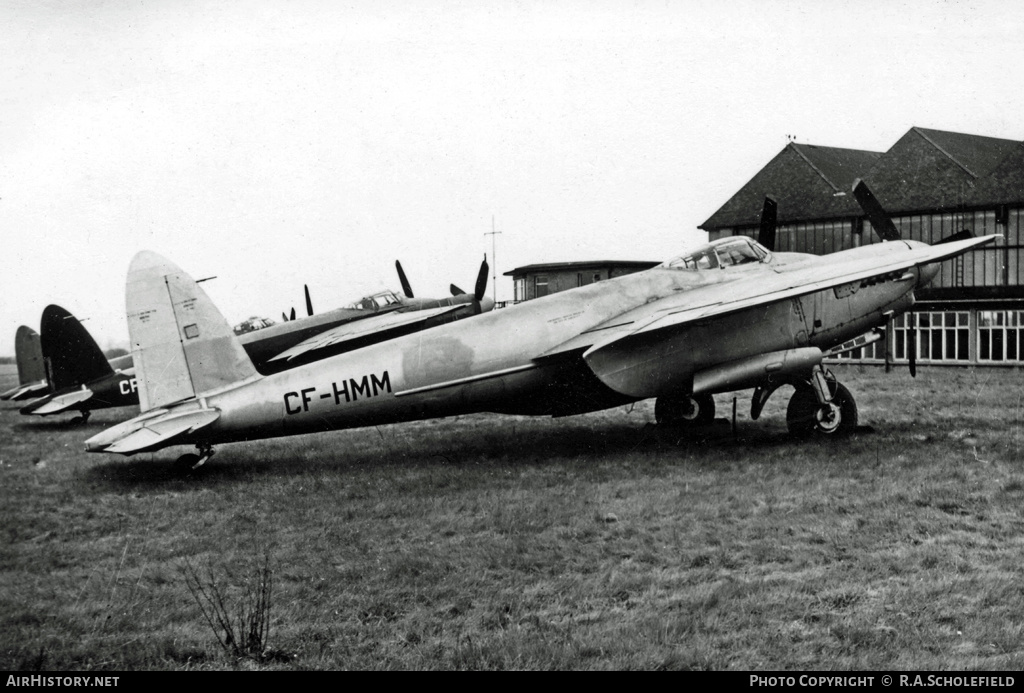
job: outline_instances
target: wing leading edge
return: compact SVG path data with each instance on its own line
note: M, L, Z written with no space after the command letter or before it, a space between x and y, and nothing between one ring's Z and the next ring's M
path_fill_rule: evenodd
M582 358L602 382L620 393L638 397L653 396L647 385L635 382L630 374L646 356L640 354L662 338L701 322L716 320L749 309L773 304L846 284L889 275L901 280L917 279L913 274L905 276L897 274L957 256L971 249L994 241L998 236L993 235L932 246L891 243L882 256L873 254L839 263L815 263L782 272L766 272L741 278L734 282L699 287L663 298L625 313L564 343L542 355L546 357L587 347Z

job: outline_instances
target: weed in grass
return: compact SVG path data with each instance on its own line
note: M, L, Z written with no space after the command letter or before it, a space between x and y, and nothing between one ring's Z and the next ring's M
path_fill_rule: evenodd
M228 585L233 576L226 569L222 576L215 573L212 563L207 564L205 573L186 560L182 567L182 573L189 591L224 651L238 659L247 658L262 662L280 658L282 654L270 650L268 646L272 601L272 572L268 555L264 554L262 563L254 567L243 576L241 586Z

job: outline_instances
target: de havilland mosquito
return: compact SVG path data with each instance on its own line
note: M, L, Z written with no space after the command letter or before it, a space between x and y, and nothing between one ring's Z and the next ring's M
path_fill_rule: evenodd
M847 433L857 427L857 410L851 393L821 364L826 353L912 308L915 290L938 273L939 263L994 240L995 236L954 240L932 246L902 239L887 219L874 228L887 241L821 256L775 252L744 236L720 239L645 271L562 292L462 321L348 352L272 375L260 374L217 309L190 276L164 258L144 250L133 259L127 279L126 306L143 414L86 440L86 450L129 455L176 445L195 445L198 453L181 456L178 464L192 468L208 460L216 444L479 412L567 416L655 397L658 422L697 425L712 420L715 393L753 388L752 418L757 418L771 393L786 383L795 387L787 412L788 427L796 435ZM858 200L867 190L859 183Z
M415 298L400 263L395 263L405 295L401 297L390 291L379 292L347 306L314 315L307 288L306 295L308 317L290 320L280 324L259 319L259 330L251 327L257 319L251 318L232 329L259 373L275 373L326 357L491 310L494 304L492 299L485 297L488 267L486 259L481 263L473 293L467 293L452 284L451 296L443 298ZM28 327L19 328L15 338L21 386L3 394L12 399L39 397L20 409L22 414L45 416L77 411L84 423L95 409L135 405L139 403L133 357L128 355L109 362L83 325L70 313L59 306L51 305L44 309L41 320L41 337Z

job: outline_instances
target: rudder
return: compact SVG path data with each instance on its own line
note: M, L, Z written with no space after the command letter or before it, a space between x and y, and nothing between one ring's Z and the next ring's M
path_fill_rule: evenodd
M42 312L40 345L47 377L54 391L87 383L114 373L98 345L81 323L72 314L62 307L50 304Z
M29 327L22 325L16 330L15 345L15 352L20 386L46 379L46 374L41 345L40 336L36 331Z
M149 251L141 251L131 261L126 286L126 310L141 407L143 412L202 394L259 375L225 318L193 278L167 259Z

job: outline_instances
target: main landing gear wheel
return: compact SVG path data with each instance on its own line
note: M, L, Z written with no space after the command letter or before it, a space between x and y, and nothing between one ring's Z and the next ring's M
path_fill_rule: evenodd
M190 453L180 456L174 463L174 467L175 471L181 474L187 474L194 470L198 465L200 457L197 454Z
M174 463L174 469L181 474L186 475L190 473L201 466L212 457L215 451L209 446L198 447L198 454L190 453L180 456Z
M655 418L658 425L666 426L691 427L707 424L714 420L715 402L711 394L699 394L690 396L664 396L657 398L655 406Z
M787 407L787 426L791 435L801 438L806 438L816 433L828 436L842 436L851 434L856 430L858 419L856 403L850 391L843 385L833 380L829 384L832 401L821 405L812 385L802 383L797 385Z

